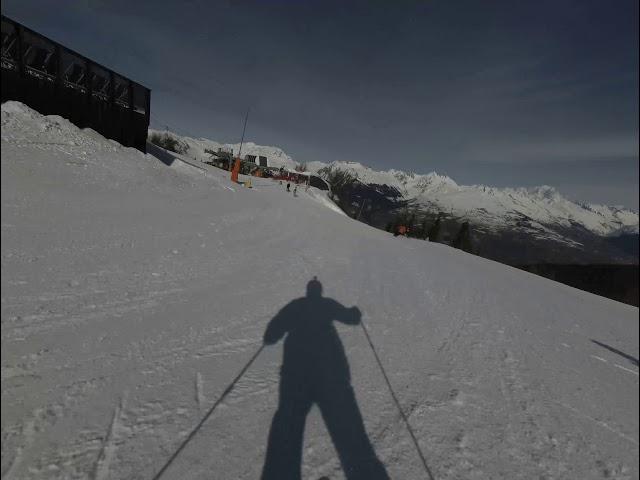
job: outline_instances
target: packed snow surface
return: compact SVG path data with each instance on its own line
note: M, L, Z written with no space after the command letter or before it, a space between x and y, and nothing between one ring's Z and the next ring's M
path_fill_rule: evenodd
M2 477L8 479L152 479L260 347L269 324L268 342L238 382L164 473L163 479L259 479L267 453L301 445L302 478L359 478L365 467L344 473L338 456L358 465L349 448L360 411L364 435L379 460L378 478L421 479L427 475L360 325L367 330L435 479L638 479L638 309L600 297L437 244L393 237L330 210L318 192L300 190L296 198L275 181L254 179L252 190L229 182L228 173L212 168L204 171L179 161L167 166L154 158L110 141L89 130L80 130L59 117L44 117L15 102L2 104L2 425ZM303 432L277 431L269 446L269 431L282 392L290 400L311 387L314 401ZM305 297L305 287L317 275L325 298ZM311 320L337 321L312 331ZM322 306L307 316L300 314L309 303ZM284 342L289 350L281 374Z

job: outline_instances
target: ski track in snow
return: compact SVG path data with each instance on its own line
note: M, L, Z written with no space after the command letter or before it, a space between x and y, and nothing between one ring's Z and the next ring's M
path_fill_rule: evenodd
M623 371L631 373L637 376L638 376L638 371L632 370L617 364L614 364L614 366L618 368L623 370Z
M121 399L119 404L114 409L112 419L105 437L96 462L94 471L91 476L92 480L104 480L108 477L109 467L116 450L115 439L120 423L120 416L123 404Z
M202 376L200 372L196 372L195 385L195 397L198 408L200 410L204 402L203 393L203 389Z
M256 178L253 190L226 185L229 172L168 167L149 156L113 144L93 132L79 130L58 117L43 117L12 102L2 106L2 479L151 478L185 438L259 346L267 323L289 301L304 294L305 283L316 274L328 295L347 306L357 305L396 395L436 479L638 478L638 373L618 355L591 343L593 338L638 358L638 310L439 245L413 240L400 241L328 209L326 196L312 189L295 199L276 184ZM166 478L258 478L262 467L270 424L277 405L282 342L265 349L168 470ZM369 437L392 479L424 479L421 463L360 326L337 325L347 355L354 389ZM305 431L302 478L345 478L318 408L313 407Z

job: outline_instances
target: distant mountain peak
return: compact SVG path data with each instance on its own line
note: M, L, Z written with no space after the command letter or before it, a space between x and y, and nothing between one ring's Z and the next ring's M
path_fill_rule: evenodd
M539 198L550 200L557 200L563 198L561 194L553 187L548 185L542 185L540 186L532 187L527 189L529 193Z

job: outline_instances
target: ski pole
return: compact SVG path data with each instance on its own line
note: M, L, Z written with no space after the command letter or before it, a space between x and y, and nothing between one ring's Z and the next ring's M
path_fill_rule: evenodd
M158 480L164 473L178 455L191 440L217 407L232 390L237 382L249 368L265 347L263 343L258 350L253 355L234 379L197 425L193 429L178 448L153 478L153 480Z
M435 479L428 465L425 457L415 435L395 393L373 343L362 318L361 319L360 324L379 367L393 399L399 411L422 463L423 466L428 476L429 480L435 480Z

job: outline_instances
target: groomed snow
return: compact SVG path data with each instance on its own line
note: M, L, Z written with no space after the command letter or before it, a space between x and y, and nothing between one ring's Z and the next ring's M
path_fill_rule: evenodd
M391 236L342 216L302 190L296 199L273 181L255 179L252 190L229 182L228 173L212 168L205 172L178 161L169 167L154 158L79 129L58 117L44 117L17 103L2 104L2 419L2 477L8 479L149 479L156 473L260 346L267 324L282 307L305 294L306 283L315 275L324 285L324 295L348 307L357 306L435 479L638 479L638 309L603 298L437 244ZM272 419L277 407L282 341L267 347L167 471L165 478L259 479ZM337 323L336 328L346 352L353 387L368 437L391 478L415 480L426 476L360 326ZM313 407L304 432L302 479L345 478L320 413Z

